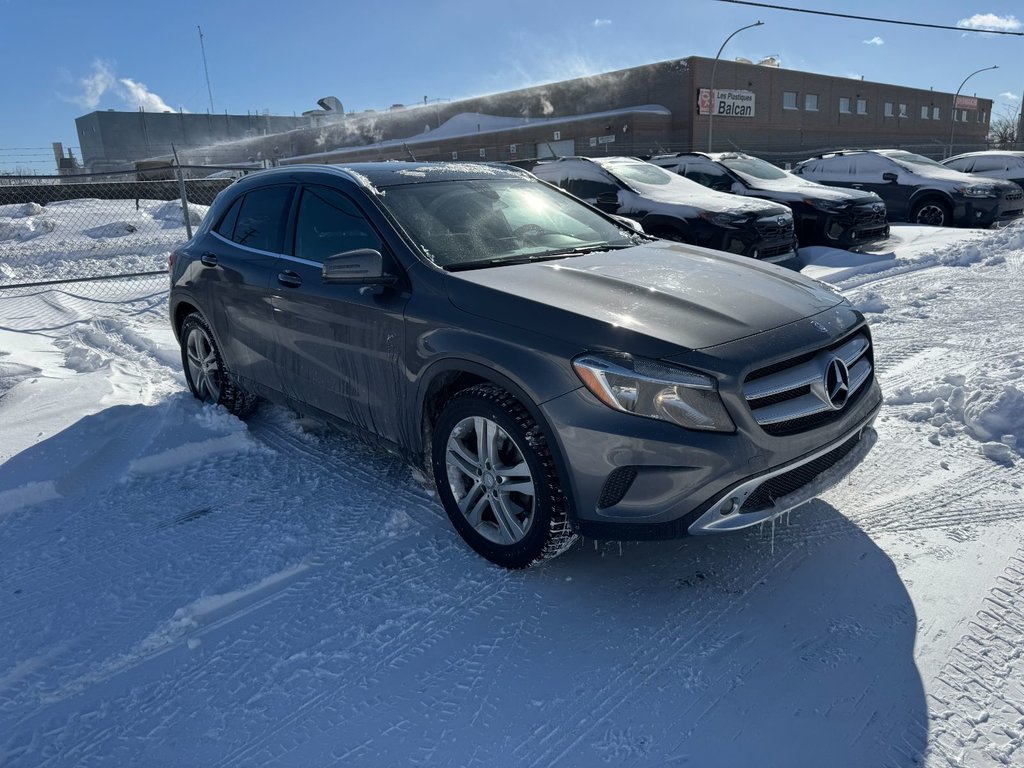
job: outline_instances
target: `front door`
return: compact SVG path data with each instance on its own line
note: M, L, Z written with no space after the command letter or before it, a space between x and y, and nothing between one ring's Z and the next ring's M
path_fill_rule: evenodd
M409 295L402 290L354 284L326 283L322 277L322 265L327 256L367 247L383 252L387 271L397 273L397 265L389 258L381 238L351 197L331 186L307 185L301 189L294 227L294 248L279 259L271 290L278 340L279 364L287 395L397 443L400 434L400 406L403 390L400 355L404 336L404 309Z

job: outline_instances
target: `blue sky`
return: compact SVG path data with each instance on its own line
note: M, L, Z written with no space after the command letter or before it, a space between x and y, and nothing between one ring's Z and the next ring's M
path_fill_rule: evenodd
M722 58L779 56L784 67L952 91L973 70L996 63L1001 69L976 75L963 91L996 100L995 113L1017 108L1024 83L1024 37L978 35L809 16L703 0L640 0L634 3L571 0L492 3L449 0L434 2L359 2L315 0L237 2L180 0L173 3L88 1L83 2L0 0L0 169L21 166L51 173L50 142L77 146L73 119L93 109L136 109L139 103L202 112L209 108L196 25L203 25L215 110L236 113L266 109L281 115L314 108L317 97L337 95L349 111L438 98L453 99L689 55L713 56L730 31L759 19L766 25L735 36ZM955 25L963 19L990 14L1000 23L1024 32L1024 7L1019 0L904 0L792 0L786 5Z

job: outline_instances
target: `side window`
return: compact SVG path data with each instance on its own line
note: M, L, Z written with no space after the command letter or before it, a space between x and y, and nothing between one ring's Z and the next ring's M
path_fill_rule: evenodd
M383 242L353 202L344 194L331 188L319 186L309 186L303 190L296 223L294 256L321 263L329 256L348 251L365 248L381 251Z
M237 220L243 197L239 197L232 205L217 225L214 230L218 234L225 238L231 240L235 225Z
M1007 164L1004 158L1000 157L984 156L976 157L972 172L981 172L1002 171L1007 169Z
M689 164L686 166L685 177L705 186L716 190L727 191L731 190L732 186L732 178L718 167L708 164Z
M293 187L289 185L281 185L254 190L244 196L231 240L239 244L251 248L274 253L281 253L283 249L285 229L293 192Z
M605 193L617 194L619 190L616 186L611 183L585 179L567 179L561 186L571 194L583 200L595 200L600 194Z

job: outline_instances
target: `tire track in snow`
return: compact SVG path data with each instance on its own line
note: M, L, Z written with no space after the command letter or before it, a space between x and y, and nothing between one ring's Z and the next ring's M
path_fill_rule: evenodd
M690 648L710 629L720 623L724 617L738 609L767 576L790 562L796 550L792 550L775 560L748 579L748 586L731 600L724 600L720 609L706 615L694 625L683 627L669 620L647 638L647 644L656 651L622 667L597 690L587 692L587 698L575 712L584 712L575 723L558 723L542 726L531 740L525 741L512 751L516 764L536 768L554 766L576 748L597 727L606 724L616 711L646 686L679 656Z
M932 702L930 720L932 735L929 757L941 758L942 764L959 768L982 768L1023 764L1024 760L1024 616L1024 548L1019 548L984 599L982 608L952 651L948 663L942 668L934 682L934 690L928 695Z

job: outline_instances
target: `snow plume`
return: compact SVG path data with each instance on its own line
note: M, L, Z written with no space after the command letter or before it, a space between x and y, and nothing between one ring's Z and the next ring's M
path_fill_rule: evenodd
M102 96L117 83L113 69L107 62L97 59L93 63L93 72L79 80L82 91L79 96L69 98L68 100L90 111L96 109Z
M596 28L606 27L611 25L612 21L609 19L599 18L595 18L592 25Z
M1020 97L1012 92L1007 91L999 94L1000 97L1007 101L1015 102L1019 101Z
M957 26L965 29L978 30L1011 31L1015 31L1020 29L1022 25L1021 21L1012 15L1005 16L1001 16L991 13L976 14L968 18L962 19L957 22Z
M884 45L885 41L877 35L867 40L862 40L862 43L870 45L880 46Z
M142 107L146 112L165 112L174 110L163 101L161 97L149 90L146 85L128 78L122 78L118 81L123 89L119 94L126 104Z
M145 84L130 78L118 78L111 63L97 58L92 65L92 73L77 80L82 92L78 96L64 97L68 101L88 110L96 110L105 95L112 94L119 98L126 108L134 110L140 107L149 112L158 112L175 111L160 96L149 90Z

